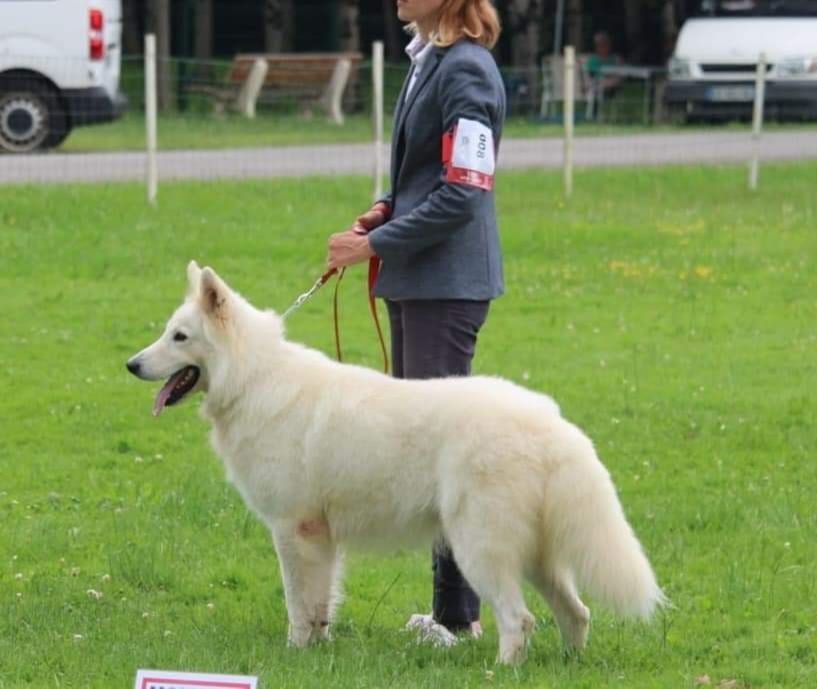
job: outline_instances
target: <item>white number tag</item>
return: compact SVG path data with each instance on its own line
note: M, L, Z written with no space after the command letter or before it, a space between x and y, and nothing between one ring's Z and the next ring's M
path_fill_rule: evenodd
M495 150L492 130L482 123L464 118L460 118L454 130L450 162L447 170L446 179L452 182L474 186L487 190L492 189L495 167Z
M483 173L489 175L493 175L495 170L494 145L492 130L482 123L464 118L460 118L457 125L455 142L454 142L452 162L454 166Z

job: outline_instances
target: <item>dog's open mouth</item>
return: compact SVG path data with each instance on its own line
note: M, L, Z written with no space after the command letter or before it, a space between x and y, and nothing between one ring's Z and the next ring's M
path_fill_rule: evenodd
M158 416L162 411L165 406L170 406L174 405L180 401L195 387L200 375L200 369L194 366L186 366L172 375L158 393L153 408L153 415Z

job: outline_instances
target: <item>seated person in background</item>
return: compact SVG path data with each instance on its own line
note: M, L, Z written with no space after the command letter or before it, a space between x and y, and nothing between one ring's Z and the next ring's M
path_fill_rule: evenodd
M620 58L612 52L612 42L608 33L604 31L599 31L594 34L593 40L594 44L594 52L587 59L585 68L590 80L594 105L593 118L598 115L598 104L615 94L622 80L620 76L603 74L603 67L620 64Z

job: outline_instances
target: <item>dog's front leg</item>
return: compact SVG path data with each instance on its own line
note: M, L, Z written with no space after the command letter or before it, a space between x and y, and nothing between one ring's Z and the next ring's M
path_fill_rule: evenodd
M302 554L298 546L297 538L293 522L277 522L272 528L272 534L279 562L285 593L287 611L289 624L288 639L289 644L296 647L304 647L309 643L313 627L307 607L305 597L305 569Z
M289 622L289 643L300 648L312 641L327 639L329 635L329 627L339 596L339 585L341 562L336 546L329 537L328 530L304 535L303 523L281 522L274 526L273 535L279 559L285 591Z

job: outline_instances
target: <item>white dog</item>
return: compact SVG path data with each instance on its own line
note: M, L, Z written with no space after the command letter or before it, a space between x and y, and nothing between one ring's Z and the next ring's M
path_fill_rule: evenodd
M341 546L390 546L427 543L444 534L467 581L494 610L500 638L499 658L503 663L521 661L535 623L523 600L522 583L527 578L549 602L567 648L584 648L591 614L577 594L578 585L622 615L648 618L664 599L650 566L623 513L611 480L583 431L564 419L552 399L497 378L481 377L402 381L365 368L342 364L284 338L282 321L274 312L257 310L231 289L209 268L188 266L189 291L186 300L171 317L161 338L128 361L128 370L147 381L169 378L156 397L154 415L199 390L207 395L201 410L213 425L212 442L242 496L272 531L285 587L290 642L298 647L327 636L339 588Z

